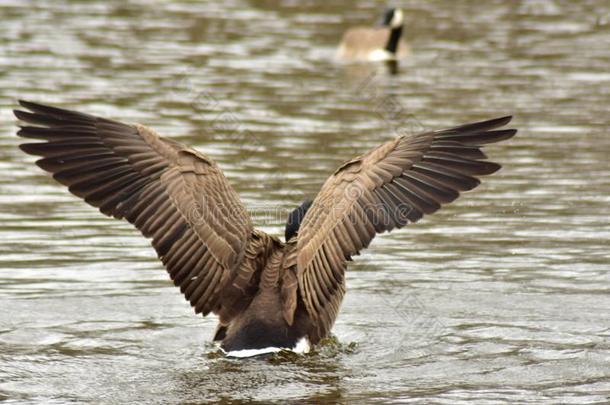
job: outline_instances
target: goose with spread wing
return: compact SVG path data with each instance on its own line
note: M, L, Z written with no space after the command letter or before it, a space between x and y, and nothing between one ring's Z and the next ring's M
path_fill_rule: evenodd
M25 123L18 132L18 136L42 141L19 145L24 152L41 157L35 164L53 175L54 179L106 215L131 222L152 244L174 283L181 291L197 313L218 315L219 324L214 337L225 351L234 352L270 348L294 348L299 341L315 344L330 333L345 292L345 272L350 258L367 247L376 234L402 227L438 210L441 206L455 200L461 192L473 189L480 183L478 177L496 172L501 166L489 161L481 149L484 145L509 139L517 132L512 129L499 129L512 120L509 116L447 129L391 139L370 151L343 164L328 178L313 201L307 201L290 214L285 228L285 241L254 228L246 209L216 163L207 155L159 135L151 129L139 124L131 125L91 115L20 100L23 110L14 110L16 117Z

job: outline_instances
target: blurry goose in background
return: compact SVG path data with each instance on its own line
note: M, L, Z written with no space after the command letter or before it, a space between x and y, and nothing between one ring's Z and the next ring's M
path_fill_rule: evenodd
M339 58L348 61L389 61L403 58L407 55L409 50L406 42L401 39L403 28L403 11L399 8L391 8L386 10L383 16L382 27L373 28L365 27L360 27L352 28L345 32L337 53Z
M517 132L512 129L499 129L512 119L507 117L389 140L365 154L343 163L326 181L313 201L307 201L290 214L286 226L285 241L254 228L248 212L216 163L206 155L159 135L143 125L131 125L95 116L24 101L19 102L27 111L14 110L15 116L26 123L18 132L19 136L42 141L19 145L24 152L42 157L36 163L76 195L108 216L129 221L146 237L152 239L152 244L174 283L198 313L205 315L212 312L219 316L219 324L214 338L229 355L246 356L283 349L304 349L329 335L345 292L345 271L351 258L367 247L376 234L402 227L436 211L459 196L460 192L473 189L480 184L478 177L496 172L501 166L489 161L481 149L483 145L509 139Z

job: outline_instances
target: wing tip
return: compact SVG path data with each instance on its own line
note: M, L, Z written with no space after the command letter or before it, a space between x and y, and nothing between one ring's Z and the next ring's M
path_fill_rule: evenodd
M487 163L486 168L487 170L483 173L480 175L490 175L495 173L499 171L502 167L502 165L496 162L485 162Z
M513 115L506 115L497 118L491 121L496 121L499 123L498 126L503 126L511 122L513 118Z
M15 109L12 110L12 111L15 117L20 120L22 121L26 121L27 122L28 115L32 113L26 111Z
M17 109L13 109L12 111L15 117L20 120L26 122L31 122L35 113L36 107L42 107L42 105L29 101L22 99L18 99L17 101L19 105L27 110L27 111Z
M33 111L38 107L45 107L44 105L30 101L23 99L18 99L18 104L22 107L23 107L31 111Z
M22 99L18 99L18 104L29 111L14 110L14 112L19 111L22 116L27 116L24 114L30 114L31 119L35 119L36 120L41 119L45 120L76 121L88 122L97 119L97 117L89 114L67 109L30 101Z
M487 130L503 127L512 121L514 115L506 115L474 123L470 125L477 126L483 126L488 127Z
M36 146L40 143L26 143L18 145L19 149L23 152L30 155L36 155ZM17 134L20 136L23 136L21 135Z
M459 133L466 134L464 133L488 132L493 130L497 128L503 127L512 121L514 115L507 115L499 117L481 121L473 122L461 125L445 130L438 131L442 133L455 134Z
M476 138L476 142L473 142L473 144L483 147L487 144L497 143L505 141L512 138L516 135L517 131L516 129L502 129L498 130L493 130L485 132L472 136ZM462 140L466 143L468 143L469 139Z
M512 138L517 134L518 130L513 128L509 128L511 129L507 129L498 131L498 132L502 132L502 136L498 138L496 142L504 141Z

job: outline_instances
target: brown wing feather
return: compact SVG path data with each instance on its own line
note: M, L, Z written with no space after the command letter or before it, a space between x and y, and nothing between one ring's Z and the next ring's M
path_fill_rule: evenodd
M196 311L205 314L220 307L220 289L236 275L252 230L250 219L239 198L215 163L209 158L176 142L161 137L151 130L141 125L130 125L94 116L24 101L20 101L21 105L31 111L14 111L19 120L38 126L23 126L18 133L20 137L39 139L47 142L22 144L20 148L27 153L40 156L37 165L53 174L55 179L68 187L71 192L110 217L124 218L137 227L145 237L152 238L152 243L174 282L179 287Z
M297 245L298 254L297 260L299 291L309 314L318 322L321 336L325 336L335 320L344 291L344 273L347 261L370 243L375 234L404 226L438 210L441 206L456 199L461 191L471 190L479 184L478 176L491 174L499 169L500 165L485 160L486 156L481 150L481 145L509 139L515 134L515 130L493 130L508 123L512 117L503 117L493 120L471 124L440 131L423 133L410 137L400 137L385 143L366 154L343 164L325 183L303 220L299 229Z

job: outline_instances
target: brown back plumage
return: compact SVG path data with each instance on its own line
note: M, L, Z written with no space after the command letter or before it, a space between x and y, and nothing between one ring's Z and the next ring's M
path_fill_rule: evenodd
M461 191L471 190L479 184L478 176L491 174L501 167L487 160L480 148L486 144L510 139L516 130L496 130L510 121L508 117L391 140L363 155L344 163L325 183L305 215L296 236L286 243L253 228L245 208L217 165L207 156L171 140L163 138L143 125L130 125L82 113L21 101L21 105L30 111L14 111L17 117L28 124L18 131L19 136L43 141L20 145L24 152L42 157L36 163L72 192L107 215L126 219L150 239L172 279L198 313L216 312L221 320L216 336L227 350L277 345L291 348L299 337L307 336L313 344L327 336L337 316L345 290L345 272L348 259L369 245L375 234L404 226L456 199Z
M391 29L387 27L370 28L368 27L356 27L347 30L343 36L336 55L341 59L345 60L360 61L368 60L372 52L384 49L389 41ZM405 57L409 54L409 47L405 40L400 38L396 54L396 58L401 59Z

